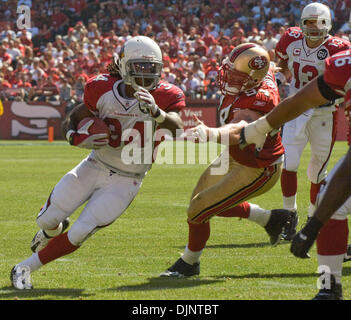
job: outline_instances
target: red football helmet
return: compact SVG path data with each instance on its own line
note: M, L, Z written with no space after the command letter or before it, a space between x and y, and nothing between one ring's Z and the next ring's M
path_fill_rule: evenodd
M259 86L268 72L270 64L270 59L267 51L257 44L251 43L246 43L238 46L233 49L229 56L224 59L218 73L218 82L220 90L224 94L235 95L253 88Z

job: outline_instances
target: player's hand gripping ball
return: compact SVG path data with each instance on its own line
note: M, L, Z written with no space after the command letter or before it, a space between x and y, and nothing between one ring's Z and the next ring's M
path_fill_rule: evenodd
M101 119L96 117L87 117L80 121L77 127L77 131L72 135L72 144L79 147L91 149L98 149L108 144L109 143L110 131L107 124Z

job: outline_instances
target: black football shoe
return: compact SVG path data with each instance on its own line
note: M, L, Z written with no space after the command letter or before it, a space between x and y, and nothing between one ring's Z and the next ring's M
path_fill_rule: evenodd
M296 230L299 220L298 215L296 211L290 211L291 213L290 223L286 226L284 231L281 238L287 241L291 241L296 234Z
M201 274L200 273L200 262L196 263L192 265L187 263L181 258L179 258L173 265L164 272L159 275L162 277L170 277L179 278L188 277Z
M351 246L349 243L347 246L347 252L346 252L344 257L343 262L346 262L351 261Z
M291 224L295 222L295 218L294 213L295 212L284 209L274 209L276 210L271 210L271 215L269 220L266 226L264 227L270 238L270 242L272 246L276 246L280 241L282 237L282 234L287 230L291 228Z
M342 287L343 286L339 283L336 283L333 275L331 275L330 282L330 289L321 289L318 293L312 300L343 300Z

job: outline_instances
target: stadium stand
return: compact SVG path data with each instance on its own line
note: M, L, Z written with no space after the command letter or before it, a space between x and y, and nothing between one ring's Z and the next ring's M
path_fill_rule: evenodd
M71 107L82 100L84 84L89 77L106 71L106 67L114 55L118 54L124 42L131 37L137 35L150 36L159 43L163 52L164 66L163 77L182 88L189 98L218 99L220 94L215 81L218 67L223 57L239 44L249 41L259 43L269 50L273 63L275 61L274 48L277 41L286 28L298 24L302 8L311 1L244 0L206 0L179 1L171 0L119 0L115 1L93 0L36 1L26 0L14 1L0 1L0 100L5 101L63 101ZM333 28L331 33L348 39L351 30L348 24L351 6L351 0L327 0L323 2L331 8L333 19ZM31 29L18 30L16 23L18 18L17 7L21 4L31 8Z

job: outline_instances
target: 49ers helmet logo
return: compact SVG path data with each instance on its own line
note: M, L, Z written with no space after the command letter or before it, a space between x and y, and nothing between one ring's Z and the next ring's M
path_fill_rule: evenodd
M267 66L268 62L268 60L263 56L256 56L249 61L248 65L251 69L258 70L262 69Z

